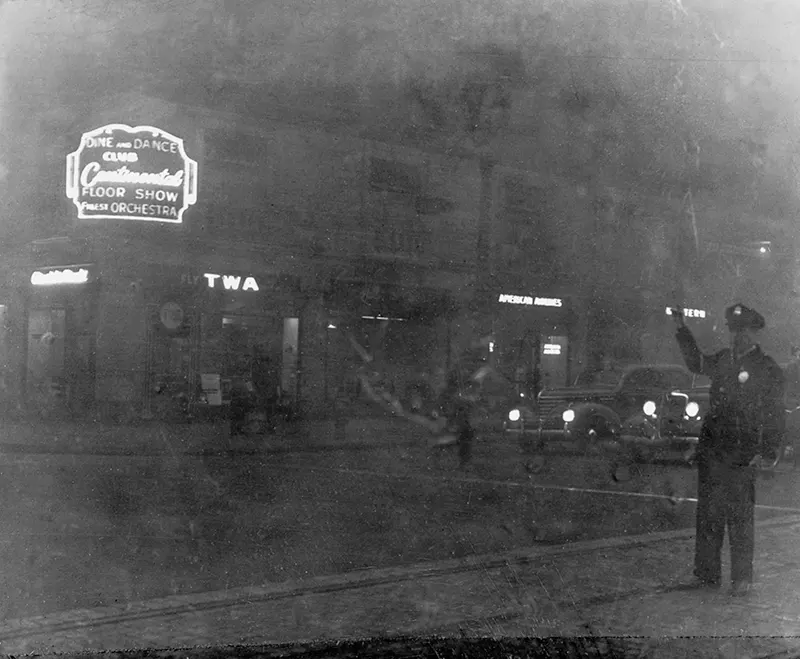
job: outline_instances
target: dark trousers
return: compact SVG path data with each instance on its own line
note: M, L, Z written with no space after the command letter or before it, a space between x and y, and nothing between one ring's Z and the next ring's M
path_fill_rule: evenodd
M229 410L230 430L231 435L245 434L246 425L251 406L246 399L235 397L232 398Z
M695 575L704 580L717 583L721 582L721 551L727 524L731 553L731 581L751 581L753 576L755 481L755 470L748 467L732 467L713 460L701 460L699 465L698 482L698 499L696 523Z
M470 463L472 455L472 446L475 434L474 429L468 424L460 427L457 438L459 458L460 467L463 467Z

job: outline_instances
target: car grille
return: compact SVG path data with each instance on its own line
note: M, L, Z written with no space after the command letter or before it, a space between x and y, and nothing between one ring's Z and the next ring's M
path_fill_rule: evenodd
M544 423L543 427L547 429L564 427L560 412L571 404L574 405L584 401L584 399L546 398L539 398L538 405L538 413L539 417ZM590 400L598 400L599 403L607 405L611 402L610 398L605 398L593 399Z
M539 400L538 413L540 419L546 419L559 408L565 406L565 401L557 399ZM559 415L553 416L560 422L562 422Z

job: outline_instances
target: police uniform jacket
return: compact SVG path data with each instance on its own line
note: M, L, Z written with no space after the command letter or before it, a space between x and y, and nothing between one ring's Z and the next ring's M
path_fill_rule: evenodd
M687 366L692 372L710 377L711 381L709 409L704 419L698 450L698 457L720 461L733 466L746 466L757 453L769 461L774 460L783 438L785 414L784 405L784 376L781 368L756 345L744 355L736 356L728 347L712 355L703 355L688 327L680 327L677 334L677 339Z

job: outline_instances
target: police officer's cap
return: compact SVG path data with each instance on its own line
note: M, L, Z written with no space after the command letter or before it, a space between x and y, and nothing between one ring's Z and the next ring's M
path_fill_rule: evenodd
M726 322L730 330L745 329L752 329L759 330L764 328L765 324L765 320L763 316L754 310L749 308L742 304L734 304L725 311Z

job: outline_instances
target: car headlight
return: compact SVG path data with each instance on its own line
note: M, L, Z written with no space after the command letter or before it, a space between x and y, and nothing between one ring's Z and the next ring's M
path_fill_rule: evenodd
M567 423L573 422L575 418L575 411L571 409L568 409L563 412L562 417L563 421Z
M519 409L512 409L508 414L508 418L510 421L515 422L519 421L521 414Z
M700 409L699 404L693 401L687 404L685 410L687 416L691 418L698 416Z
M643 406L643 412L648 416L654 416L657 408L656 402L652 401L646 401Z

